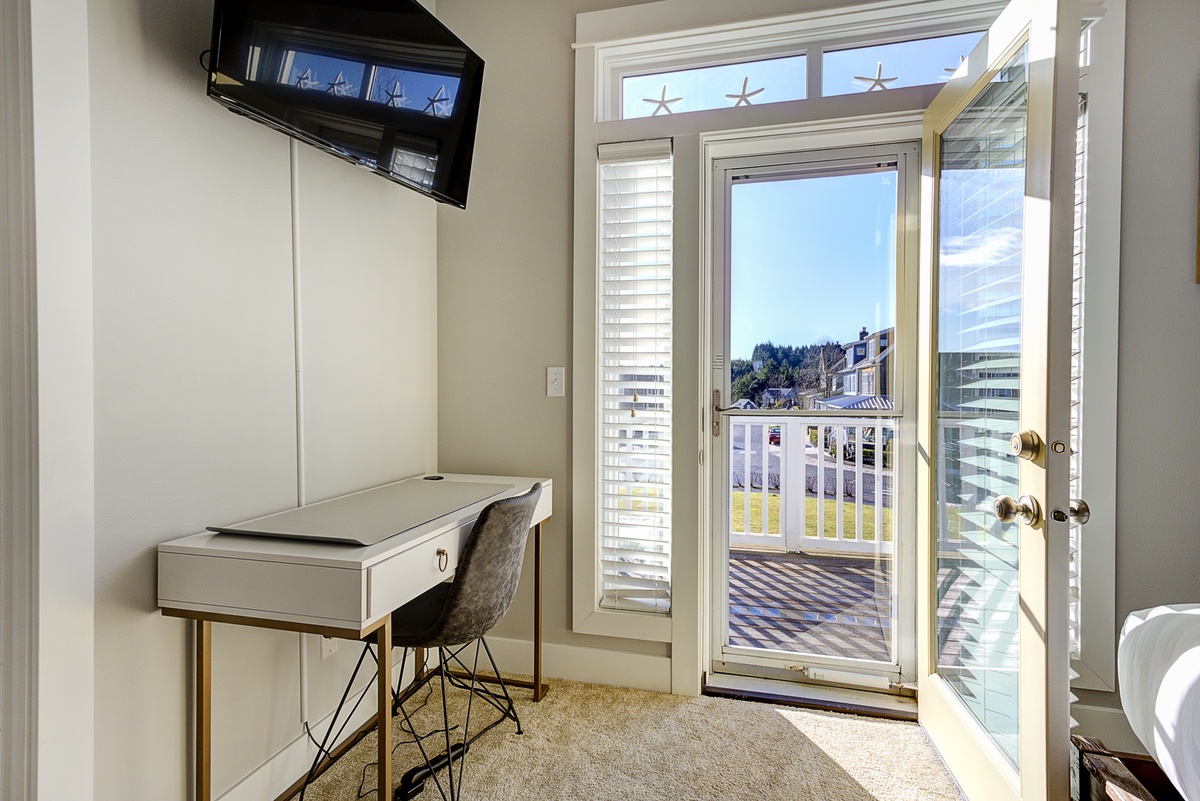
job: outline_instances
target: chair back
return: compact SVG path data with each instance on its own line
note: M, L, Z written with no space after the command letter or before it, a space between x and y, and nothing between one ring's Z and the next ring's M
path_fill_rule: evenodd
M527 538L541 490L541 484L536 482L526 494L493 502L481 511L461 552L455 578L438 621L428 635L428 647L459 645L481 637L501 620L511 605L518 586Z

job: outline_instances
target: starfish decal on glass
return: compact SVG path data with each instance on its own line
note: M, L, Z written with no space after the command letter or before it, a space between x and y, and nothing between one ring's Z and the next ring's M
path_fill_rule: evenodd
M318 83L313 76L311 68L307 68L302 74L297 77L295 86L302 89L314 89Z
M401 108L406 106L408 98L403 87L397 79L391 90L384 90L387 97L387 101L386 105L390 107Z
M333 82L329 83L326 93L331 93L337 96L348 96L352 88L348 81L344 77L343 71L339 71Z
M655 104L655 108L650 116L656 116L660 111L664 111L668 114L673 114L669 104L681 101L682 97L668 99L666 96L667 92L667 87L664 83L661 95L659 99L643 98L644 102Z
M449 96L445 92L445 88L443 84L433 97L427 98L428 103L422 113L431 113L435 117L439 116L442 110L438 105L450 101Z
M966 60L965 55L960 55L960 62L954 67L944 68L945 76L940 80L948 80Z
M876 89L884 90L888 88L887 84L897 80L897 77L883 77L882 66L881 62L877 62L877 73L875 77L853 76L854 80L870 84L865 91L869 92Z
M744 77L743 85L740 94L726 94L726 98L736 100L734 108L744 105L748 106L752 105L750 98L762 93L765 89L765 87L752 91L748 91L748 77Z

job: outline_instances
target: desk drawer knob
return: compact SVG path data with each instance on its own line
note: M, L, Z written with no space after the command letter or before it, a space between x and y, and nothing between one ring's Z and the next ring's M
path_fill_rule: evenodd
M438 567L440 572L445 572L448 566L448 552L442 548L438 548L436 552L438 559Z

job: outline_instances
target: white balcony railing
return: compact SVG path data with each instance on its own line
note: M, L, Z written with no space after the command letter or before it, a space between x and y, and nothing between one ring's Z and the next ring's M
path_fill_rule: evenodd
M790 551L828 551L892 554L894 533L894 460L896 421L892 418L773 416L730 416L730 545Z

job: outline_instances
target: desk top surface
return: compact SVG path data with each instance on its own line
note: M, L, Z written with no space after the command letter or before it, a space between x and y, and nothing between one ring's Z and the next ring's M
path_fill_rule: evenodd
M291 562L360 570L448 529L470 523L489 502L524 493L537 481L544 487L533 521L536 525L549 517L552 505L552 480L544 478L439 473L444 481L422 481L423 476L406 479L232 525L215 527L244 533L206 531L159 544L158 552L240 559ZM290 528L294 531L318 532L321 526L340 526L354 520L378 530L381 525L397 532L372 544L323 541L319 539L297 539L273 529ZM467 484L479 485L478 492L462 486ZM388 523L388 519L399 521L395 526ZM275 536L257 536L265 531Z

